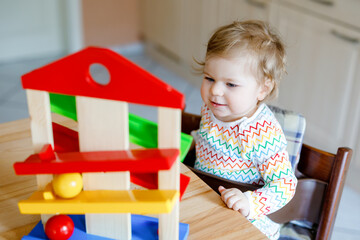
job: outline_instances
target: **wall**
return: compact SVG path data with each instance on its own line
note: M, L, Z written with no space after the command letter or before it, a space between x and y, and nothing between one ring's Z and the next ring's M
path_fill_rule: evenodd
M82 0L83 14L83 36L84 46L114 46L123 44L127 44L139 41L139 21L138 0Z

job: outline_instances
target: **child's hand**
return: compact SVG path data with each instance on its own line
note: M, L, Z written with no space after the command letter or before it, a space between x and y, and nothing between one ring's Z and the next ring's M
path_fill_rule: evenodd
M244 193L239 190L240 189L234 188L226 189L222 186L218 186L220 187L218 189L221 195L221 198L226 205L230 208L236 211L239 211L242 215L246 217L249 214L250 210L250 205L248 200Z

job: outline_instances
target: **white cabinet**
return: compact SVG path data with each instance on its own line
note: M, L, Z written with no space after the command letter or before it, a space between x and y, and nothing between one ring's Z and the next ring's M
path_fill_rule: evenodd
M200 85L199 77L190 73L194 72L192 66L196 66L194 59L202 61L205 55L207 42L214 30L218 25L218 0L144 0L140 1L141 23L142 32L146 42L158 50L157 52L151 51L151 54L156 54L155 58L185 77L193 81L195 85ZM168 59L158 55L159 52L168 58Z
M360 76L359 72L360 66L360 32L351 29L316 16L300 9L286 6L280 4L276 9L276 14L272 14L272 22L278 29L287 45L288 57L288 73L280 85L280 94L277 102L280 106L300 112L306 117L307 123L305 142L323 149L333 152L342 145L354 148L359 147L360 95ZM356 163L359 167L360 163Z
M142 31L146 41L153 44L171 54L171 58L178 60L178 63L183 64L188 68L194 63L193 59L202 60L205 55L207 42L216 28L222 25L227 24L235 20L255 19L268 20L268 6L269 1L263 0L155 0L142 0L140 2Z
M182 34L181 27L181 15L182 1L174 0L143 0L140 2L141 28L143 33L147 41L153 43L167 51L171 54L179 54L181 47L181 38Z
M219 25L227 24L235 20L240 20L240 21L244 20L255 19L267 21L269 13L268 9L269 7L269 0L219 0Z
M205 56L207 43L213 32L218 26L218 0L183 0L182 11L182 30L183 34L181 37L182 49L178 54L181 59L187 66L191 66L194 62L194 58L199 61L203 61Z
M217 27L230 23L235 20L257 19L264 20L268 19L268 0L182 0L182 28L183 36L181 37L182 41L182 47L181 51L178 55L186 64L191 65L195 62L192 59L203 60L206 52L206 45L213 32L215 31Z

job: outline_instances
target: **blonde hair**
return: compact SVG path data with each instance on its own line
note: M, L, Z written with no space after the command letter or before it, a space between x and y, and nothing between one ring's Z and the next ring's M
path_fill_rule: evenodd
M247 52L255 58L255 65L260 80L264 80L259 84L262 84L266 79L270 79L274 83L274 87L265 99L276 97L278 92L278 85L280 80L286 71L285 69L286 61L286 55L284 45L280 39L267 24L261 21L252 20L243 22L235 21L228 25L223 26L217 29L208 42L206 54L204 63L196 61L201 67L202 72L206 62L206 60L214 56L218 56L225 57Z

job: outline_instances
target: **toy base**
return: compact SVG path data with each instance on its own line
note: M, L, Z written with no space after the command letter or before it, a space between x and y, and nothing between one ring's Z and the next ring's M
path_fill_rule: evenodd
M132 240L158 240L158 219L156 218L140 215L131 214L132 228ZM90 234L87 234L85 230L85 215L69 215L74 222L75 228L73 233L69 240L110 240L110 238L103 237ZM22 240L48 240L44 232L43 226L41 222L39 222L30 233L29 235L23 237ZM189 224L179 223L179 240L183 240L187 239L189 232Z

